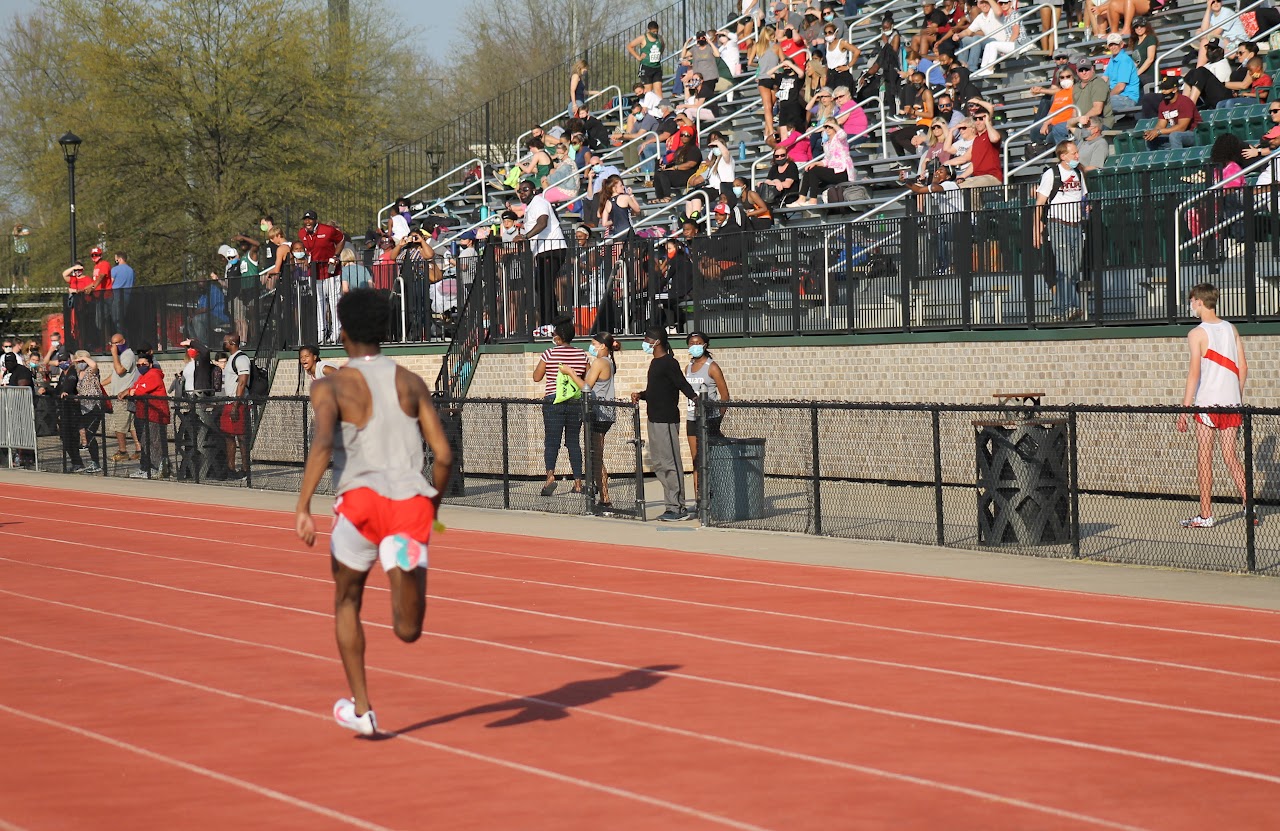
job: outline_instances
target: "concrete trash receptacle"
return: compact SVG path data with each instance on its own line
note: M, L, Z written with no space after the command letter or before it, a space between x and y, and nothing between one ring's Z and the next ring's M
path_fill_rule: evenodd
M718 437L709 439L707 466L708 510L712 521L729 522L762 518L764 514L764 461L766 440L762 438L730 438Z
M1071 542L1070 481L1068 458L1068 427L1065 419L1021 419L1006 421L975 421L978 540L983 545L1020 545L1031 546L1065 544Z

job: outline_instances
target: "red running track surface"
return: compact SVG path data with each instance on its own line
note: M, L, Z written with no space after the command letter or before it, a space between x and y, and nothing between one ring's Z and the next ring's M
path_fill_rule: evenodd
M1280 615L1265 611L452 530L432 542L426 634L407 646L392 635L385 577L375 571L365 603L371 693L386 740L360 740L332 723L329 709L347 691L333 642L327 554L296 542L289 513L8 486L0 520L0 666L0 736L0 829L136 828L597 829L1273 829L1280 771Z

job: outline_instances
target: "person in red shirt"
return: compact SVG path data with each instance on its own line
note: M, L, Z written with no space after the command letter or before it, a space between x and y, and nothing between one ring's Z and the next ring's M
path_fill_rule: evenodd
M1143 134L1149 150L1156 150L1164 147L1179 148L1195 146L1198 141L1195 130L1201 119L1197 106L1190 98L1179 91L1179 80L1174 77L1165 77L1160 84L1161 101L1158 111L1158 125Z
M108 292L112 289L111 266L110 262L105 259L101 248L96 247L91 250L91 259L94 264L92 273L93 281L90 287L90 292Z
M140 347L137 352L136 367L140 375L131 388L120 393L119 398L135 398L135 417L141 453L141 465L139 470L130 474L130 478L168 477L169 471L167 448L167 427L171 419L169 404L166 394L164 373L153 362L153 355L148 347Z
M1003 136L994 126L994 108L992 104L981 99L971 98L969 104L975 129L975 137L969 153L972 169L971 173L960 182L960 188L978 188L998 185L1003 182L1003 166L1000 151ZM951 164L956 164L958 160L952 159Z
M337 314L337 304L341 295L340 280L341 265L338 256L346 245L345 234L335 224L319 223L316 211L306 211L297 237L306 251L311 265L311 276L315 283L317 334L316 340L321 343L337 343L340 325Z
M68 284L68 295L64 306L68 318L67 329L73 343L89 343L92 333L86 330L91 317L87 313L87 294L92 291L94 280L92 275L86 274L83 264L77 260L72 266L62 272L62 279Z

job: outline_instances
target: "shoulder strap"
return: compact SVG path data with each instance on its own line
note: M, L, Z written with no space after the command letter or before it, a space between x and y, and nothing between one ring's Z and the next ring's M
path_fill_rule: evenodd
M1049 209L1054 199L1061 189L1062 181L1059 165L1056 162L1049 167L1052 175L1052 184L1050 192L1045 203L1041 218L1042 222L1047 222L1048 214Z

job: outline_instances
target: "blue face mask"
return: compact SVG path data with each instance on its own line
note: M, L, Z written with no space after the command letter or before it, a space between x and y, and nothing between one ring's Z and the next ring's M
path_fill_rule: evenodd
M592 170L597 173L601 171L604 165L600 164L596 164L592 166Z
M648 342L644 342L642 346L644 353L652 355L654 351L653 344Z
M696 359L703 357L705 353L705 345L699 344L693 344L688 347L688 352L691 358Z
M826 145L828 143L829 137L824 131L821 135L821 141L822 145Z
M733 191L736 197L741 197L745 189L741 186L734 186Z
M833 19L833 15L829 14L826 14L823 18L825 22L831 22Z
M1076 169L1079 164L1079 159L1074 159L1066 161L1066 165L1071 169Z
M596 346L593 344L588 346L588 354L592 357L598 357L598 351Z

